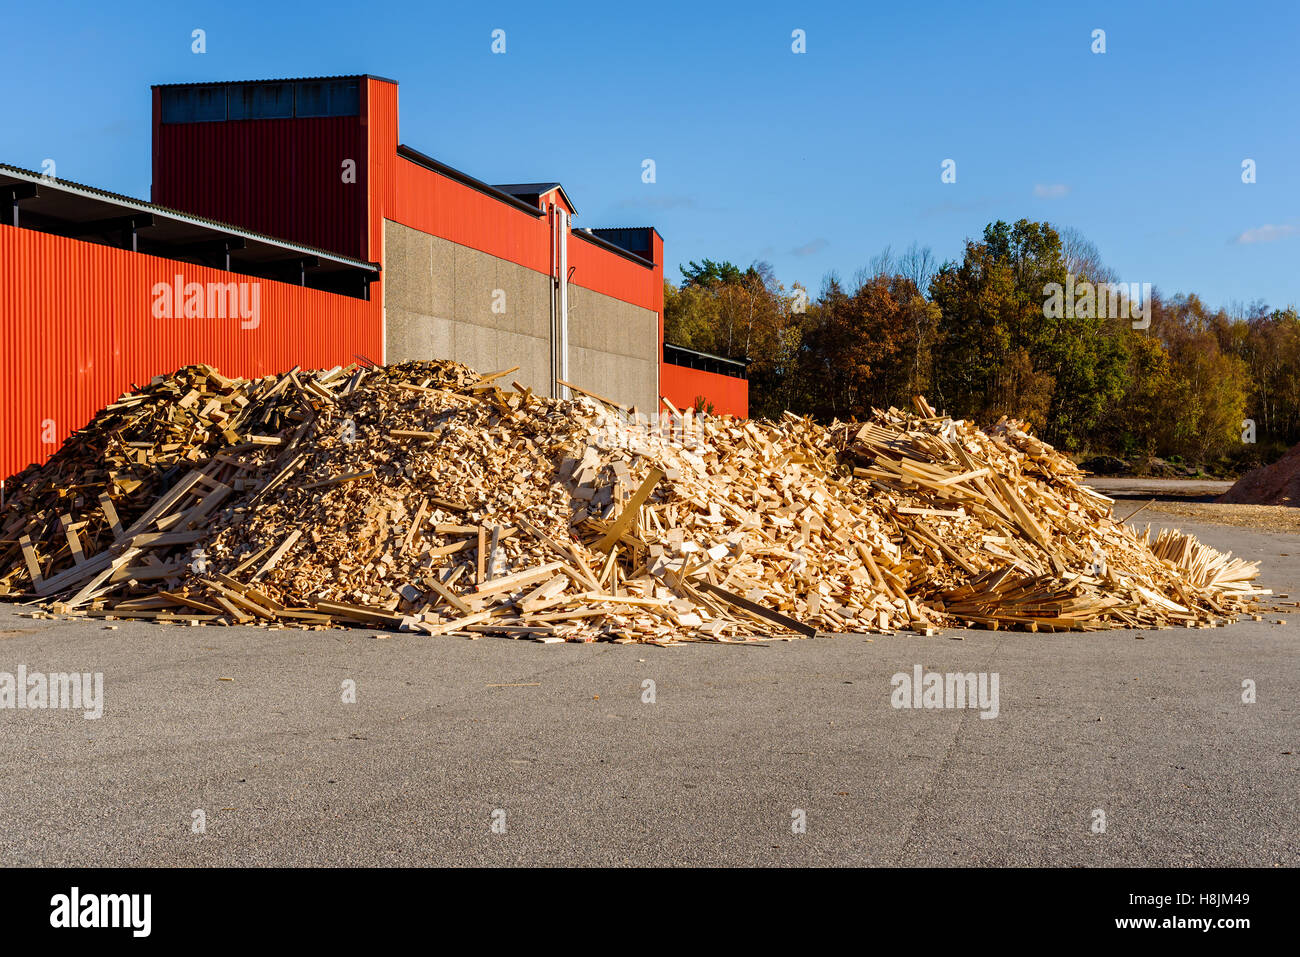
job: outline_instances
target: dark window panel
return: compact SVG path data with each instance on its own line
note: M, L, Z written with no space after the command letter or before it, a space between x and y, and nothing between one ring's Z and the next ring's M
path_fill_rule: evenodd
M162 123L218 122L227 119L226 88L222 86L205 86L164 89L161 96Z
M251 119L288 118L293 116L293 89L291 84L247 84L229 86L230 119Z
M303 117L352 116L360 114L360 84L355 80L344 81L323 81L298 83L296 90L296 116Z

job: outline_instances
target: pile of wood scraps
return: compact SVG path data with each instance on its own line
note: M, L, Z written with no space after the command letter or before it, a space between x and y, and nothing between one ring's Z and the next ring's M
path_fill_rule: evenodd
M843 447L856 477L893 506L894 515L926 515L930 538L944 560L936 560L930 570L931 586L916 584L927 605L964 624L1050 630L1216 624L1246 610L1252 598L1269 593L1250 584L1258 575L1258 565L1217 552L1188 535L1165 529L1152 544L1149 527L1140 534L1113 514L1113 500L1086 486L1083 474L1070 460L1025 431L1022 424L1005 418L986 432L938 414L918 397L914 416L892 409L856 430L847 430Z
M567 401L541 397L509 378L515 369L482 376L454 362L416 362L385 368L369 363L241 381L197 365L158 379L107 407L44 465L16 476L0 518L0 596L44 599L50 612L177 622L319 628L344 623L437 636L499 635L543 641L747 641L835 632L926 631L952 625L1054 630L1216 624L1248 609L1259 569L1177 533L1138 533L1113 516L1111 500L1087 488L1077 467L1012 421L985 431L937 414L918 397L915 410L876 412L869 423L820 425L788 413L777 421L743 421L663 407L653 419L578 388Z

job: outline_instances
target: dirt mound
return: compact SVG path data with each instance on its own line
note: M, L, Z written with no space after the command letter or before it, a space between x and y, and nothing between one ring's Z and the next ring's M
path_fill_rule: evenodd
M1228 491L1215 500L1220 503L1240 504L1300 506L1300 445L1296 445L1276 462L1253 470L1240 478Z

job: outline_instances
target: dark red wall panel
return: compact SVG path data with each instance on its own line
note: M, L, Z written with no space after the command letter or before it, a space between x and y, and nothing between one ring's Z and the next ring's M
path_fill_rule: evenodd
M367 151L365 128L360 117L243 120L220 122L161 124L155 107L152 199L157 204L359 259L367 259L366 181ZM356 183L343 182L343 163L348 159L356 161Z

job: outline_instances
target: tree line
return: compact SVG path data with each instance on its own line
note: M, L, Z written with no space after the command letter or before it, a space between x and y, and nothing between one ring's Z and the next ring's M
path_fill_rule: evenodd
M897 256L887 249L847 282L828 274L814 299L798 283L787 289L762 261L746 268L707 259L681 268L681 284L665 283L665 339L670 343L731 358L749 359L750 414L772 418L787 409L823 420L866 418L873 407L904 406L918 392L952 416L986 424L1006 415L1027 421L1043 439L1071 453L1179 459L1220 471L1235 471L1274 459L1300 439L1300 319L1294 306L1273 310L1262 303L1212 310L1195 294L1164 295L1157 289L1120 286L1092 244L1076 232L1022 219L1014 224L991 223L978 240L967 240L961 261L939 264L929 249L915 244Z

